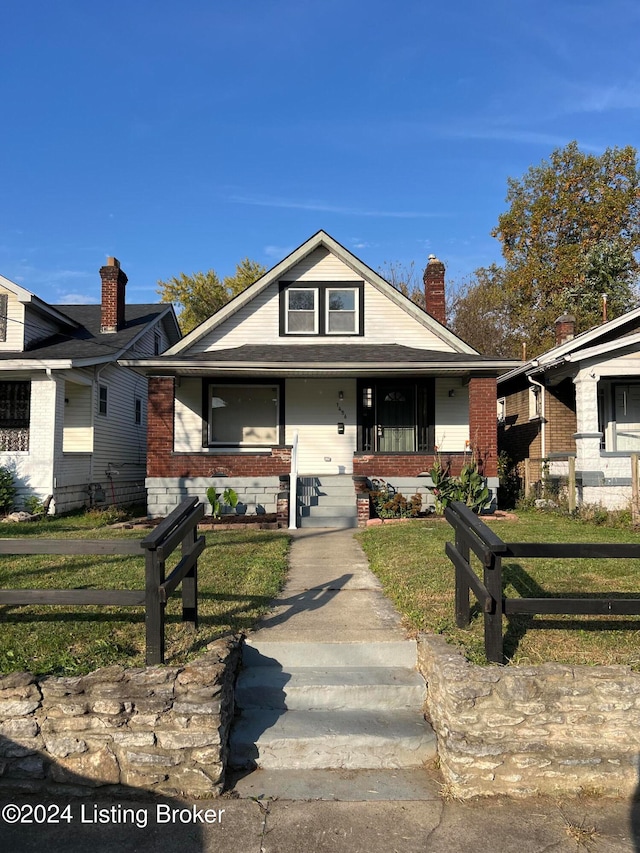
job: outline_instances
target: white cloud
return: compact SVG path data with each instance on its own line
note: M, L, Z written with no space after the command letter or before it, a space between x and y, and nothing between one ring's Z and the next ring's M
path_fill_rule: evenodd
M70 293L65 293L58 297L58 304L68 305L81 304L85 305L94 304L98 304L99 300L86 294Z
M236 196L229 197L231 202L256 206L282 208L303 210L332 213L340 215L388 218L430 218L444 216L448 214L413 211L401 211L369 209L336 205L314 200L306 201L278 198L263 198L248 196Z
M282 259L289 255L295 247L291 246L283 247L275 245L266 245L263 249L264 255L269 258Z

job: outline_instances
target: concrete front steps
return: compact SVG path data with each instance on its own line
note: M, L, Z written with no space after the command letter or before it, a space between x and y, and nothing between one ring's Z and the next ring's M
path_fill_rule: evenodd
M311 527L345 529L357 527L357 505L352 475L320 475L318 476L300 476L298 482L298 504L299 508L298 521L300 528Z
M236 769L263 768L269 770L364 769L419 768L436 755L435 735L422 716L425 688L424 679L415 671L416 651L415 641L399 641L358 643L292 642L262 642L245 643L242 669L236 688L236 703L239 714L231 734L230 765Z

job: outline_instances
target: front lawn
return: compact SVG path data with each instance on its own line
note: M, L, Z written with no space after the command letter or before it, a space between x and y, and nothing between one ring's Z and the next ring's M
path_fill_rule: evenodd
M181 625L180 587L173 595L166 609L166 663L179 663L196 654L218 636L251 628L266 610L284 582L289 537L277 531L243 531L206 532L207 547L200 559L198 573L200 630L195 636ZM0 605L0 672L28 670L40 675L48 673L60 675L83 673L114 663L136 666L144 665L145 649L144 608L44 606L19 607ZM0 588L144 588L144 557L48 556L0 556ZM0 535L4 538L22 537L57 538L144 538L146 531L90 527L92 521L82 514L26 524L2 524Z
M485 663L482 615L476 612L470 628L466 630L456 628L454 610L454 569L444 552L445 542L453 539L453 529L443 520L373 526L359 534L360 541L385 591L403 616L406 627L413 632L424 630L445 635L448 640L463 648L468 658L477 663ZM506 657L516 664L539 664L549 660L570 664L627 664L640 669L640 617L546 616L514 616L504 620L504 648ZM583 559L573 560L514 559L503 563L505 585L504 594L508 597L526 596L543 597L552 593L580 595L613 592L632 594L640 599L640 561ZM544 512L519 512L517 521L499 520L488 522L504 541L640 543L640 535L632 530L606 528Z

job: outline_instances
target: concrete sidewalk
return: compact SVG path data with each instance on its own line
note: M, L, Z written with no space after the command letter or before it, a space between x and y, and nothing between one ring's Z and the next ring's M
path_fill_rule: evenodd
M482 853L489 850L498 853L575 853L582 850L594 853L638 853L640 849L640 808L621 801L583 798L564 802L540 798L529 800L490 799L461 802L432 801L360 802L292 801L218 799L210 801L132 800L99 798L94 801L63 798L48 800L6 795L0 796L0 812L9 803L24 809L39 803L50 810L70 808L62 822L10 824L0 817L0 849L17 853L82 853L130 853L156 853L160 850L188 853L358 853ZM106 817L108 812L114 819L88 823L94 815ZM208 808L215 823L205 823Z

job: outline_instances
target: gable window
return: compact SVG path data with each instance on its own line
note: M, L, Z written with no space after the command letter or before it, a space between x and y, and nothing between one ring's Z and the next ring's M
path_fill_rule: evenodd
M160 332L155 329L153 337L153 345L154 355L159 355L162 351L162 340Z
M318 334L318 314L317 305L318 290L309 288L289 288L286 292L286 333L309 334Z
M100 415L106 416L108 412L108 390L107 386L103 385L99 385L99 400L98 411Z
M266 384L213 384L208 387L206 402L208 413L208 442L209 446L264 447L278 445L280 432L279 413L280 389L278 385Z
M31 382L17 381L15 382L0 382L0 451L29 451L30 406Z
M364 336L364 282L317 282L280 282L280 336L316 335L321 336Z
M328 288L326 303L326 330L328 334L356 334L358 327L358 304L357 293L355 289L336 289Z

